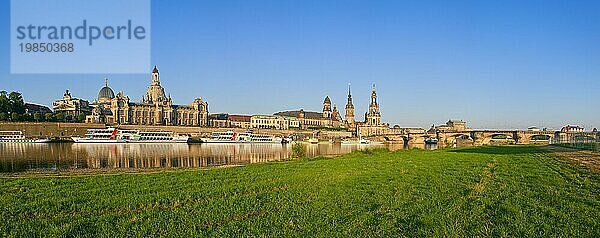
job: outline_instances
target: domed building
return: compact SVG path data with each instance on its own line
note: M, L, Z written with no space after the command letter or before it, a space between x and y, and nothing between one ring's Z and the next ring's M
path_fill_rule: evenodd
M170 96L166 96L165 91L160 82L159 71L155 65L151 75L151 83L140 103L134 103L121 91L115 95L113 90L106 84L100 91L95 105L98 110L94 110L89 118L88 122L93 123L126 124L149 125L170 125L193 126L206 126L208 123L208 103L203 101L202 98L196 98L190 105L174 105Z
M114 91L108 86L108 79L105 79L105 86L101 88L98 94L97 100L96 102L101 104L108 103L115 97Z
M108 86L108 80L109 79L105 78L105 82L103 87L100 90L96 99L90 106L92 107L91 114L86 117L86 123L95 123L110 124L114 123L114 118L112 115L111 106L111 102L115 97L113 89Z

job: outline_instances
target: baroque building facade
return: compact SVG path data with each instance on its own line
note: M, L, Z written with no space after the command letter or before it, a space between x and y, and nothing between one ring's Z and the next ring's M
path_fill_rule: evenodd
M208 125L208 103L202 100L202 98L196 98L190 105L177 105L173 104L171 97L166 95L164 89L161 85L159 71L155 65L151 75L151 82L145 94L140 103L131 102L129 97L121 91L114 95L113 91L107 84L100 90L97 101L93 104L94 108L91 115L86 118L86 122L95 123L122 124L153 125L203 126Z
M381 117L379 105L377 101L377 95L375 85L373 85L371 96L371 100L368 111L365 114L365 124L369 126L377 126L381 125Z
M247 129L251 128L251 121L252 115L235 115L224 113L220 113L216 114L209 114L209 127L226 128L242 128Z
M401 129L397 128L391 128L387 125L381 122L380 106L378 102L377 94L375 85L373 83L370 101L369 108L367 112L365 112L365 120L362 122L356 122L357 126L356 131L357 135L364 136L374 136L394 134L398 134Z
M252 115L250 123L250 128L263 129L274 129L278 130L299 129L300 127L300 122L297 118L278 115Z
M88 115L91 111L91 109L88 101L81 99L72 97L70 90L66 90L64 94L62 99L57 100L53 102L53 110L58 113L62 113L66 115L75 116L82 114Z
M323 102L323 108L322 112L303 111L303 109L290 111L286 111L275 113L274 116L281 116L281 120L285 120L289 121L290 127L296 127L300 129L308 129L331 128L341 128L346 126L338 110L336 105L332 105L331 99L327 95Z
M95 123L110 124L114 124L114 117L112 116L112 112L110 108L112 99L115 98L114 91L108 85L108 79L105 79L105 84L100 90L95 101L90 105L92 108L91 115L86 116L86 123Z
M371 136L395 134L399 133L400 128L389 128L389 125L382 123L381 120L380 106L378 100L375 84L372 88L369 107L365 113L365 117L364 121L357 121L355 118L355 109L352 96L351 87L349 83L348 88L347 102L345 108L345 114L343 118L336 105L332 103L331 98L327 95L323 102L322 112L318 112L304 111L303 109L291 111L286 111L275 113L274 116L281 116L277 123L282 124L286 124L282 121L293 119L298 121L298 128L303 129L338 128L345 128L349 131L353 131L356 135L367 136ZM258 125L258 123L252 123L258 127L275 127L275 122L270 125ZM258 121L263 118L257 118ZM283 125L281 128L285 128ZM293 128L291 125L289 128Z

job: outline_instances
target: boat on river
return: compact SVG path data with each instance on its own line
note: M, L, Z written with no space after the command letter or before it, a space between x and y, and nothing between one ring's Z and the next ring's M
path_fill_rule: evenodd
M72 137L72 140L76 143L125 143L124 139L120 138L119 130L117 128L109 127L108 128L96 129L88 129L84 137Z
M372 141L367 139L363 139L360 131L360 127L358 127L358 131L357 132L358 136L358 140L350 140L348 139L342 140L341 144L348 145L380 145L384 144L384 142L376 141Z
M150 131L128 130L121 130L117 128L109 127L110 128L98 129L88 129L84 137L71 137L75 143L187 143L190 137L186 135L180 135L176 133L167 131Z
M361 139L357 140L343 140L342 139L341 144L346 145L377 145L384 144L383 142L373 141L364 139Z
M0 143L45 143L50 142L50 139L38 138L29 138L25 137L22 131L0 131Z
M129 130L122 132L121 137L123 139L128 143L187 143L189 139L189 135L181 135L174 132L164 131L145 131Z
M210 138L201 138L201 143L283 143L283 138L270 135L256 134L250 132L242 133L235 132L231 131L227 131L225 132L213 132Z

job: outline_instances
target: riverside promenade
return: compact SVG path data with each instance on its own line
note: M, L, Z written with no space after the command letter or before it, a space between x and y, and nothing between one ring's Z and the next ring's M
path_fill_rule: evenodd
M121 125L117 128L128 129L135 129L147 131L172 131L178 133L188 134L194 137L199 137L203 135L207 135L215 131L225 131L229 130L239 132L245 132L252 129L255 133L282 136L288 136L296 134L301 134L310 137L314 132L319 132L319 137L324 138L339 138L352 137L352 132L342 131L326 131L304 130L286 130L264 129L227 128L207 127L175 126L158 126L136 125ZM76 123L40 122L0 122L0 131L22 131L26 137L40 137L40 136L56 138L68 138L74 136L83 136L87 129L98 128L104 128L107 126L103 124Z

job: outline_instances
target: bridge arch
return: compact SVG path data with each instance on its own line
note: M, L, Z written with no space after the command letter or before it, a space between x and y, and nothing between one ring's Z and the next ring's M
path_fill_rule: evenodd
M431 137L430 136L426 134L416 134L411 133L404 137L407 145L410 144L425 144L426 140Z
M492 133L486 134L483 140L483 144L515 144L516 142L516 138L514 138L512 133L500 132L496 132Z
M491 136L487 136L490 137L492 139L500 140L505 139L513 139L512 135L511 135L504 133L497 133L493 134L489 135Z
M531 135L529 139L533 142L538 141L551 141L553 138L553 136L546 134L533 134L535 135Z
M454 133L452 134L446 135L443 142L446 146L454 147L471 146L473 145L474 140L469 133Z

